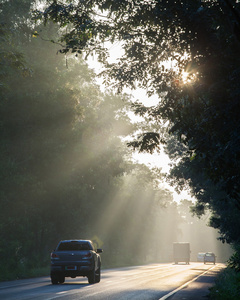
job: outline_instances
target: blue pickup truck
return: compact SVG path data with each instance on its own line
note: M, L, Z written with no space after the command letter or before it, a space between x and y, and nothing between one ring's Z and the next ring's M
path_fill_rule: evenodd
M102 249L94 249L93 241L87 240L63 240L59 242L56 248L51 254L51 270L50 275L52 284L65 283L65 277L69 277L74 278L78 276L84 276L88 278L88 283L92 284L100 282L101 270L101 260L100 253L102 253Z

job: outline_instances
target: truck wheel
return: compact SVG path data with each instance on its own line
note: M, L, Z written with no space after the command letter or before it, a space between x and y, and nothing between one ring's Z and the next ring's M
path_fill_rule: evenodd
M96 280L95 267L88 276L88 280L89 284L93 284L97 281Z
M101 276L101 269L99 265L99 268L96 270L95 275L95 282L98 283L100 282Z
M58 280L60 284L64 283L65 281L65 276L64 275L60 275L59 278L59 280Z
M52 284L58 284L59 280L59 278L57 274L51 274L51 280Z

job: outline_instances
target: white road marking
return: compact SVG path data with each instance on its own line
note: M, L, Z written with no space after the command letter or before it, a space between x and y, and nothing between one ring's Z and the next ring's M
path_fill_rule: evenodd
M165 300L169 298L169 297L173 295L177 292L185 287L196 280L200 277L207 273L208 272L216 267L216 265L212 267L199 275L193 279L187 282L178 288L174 290L166 295L160 298L159 300Z

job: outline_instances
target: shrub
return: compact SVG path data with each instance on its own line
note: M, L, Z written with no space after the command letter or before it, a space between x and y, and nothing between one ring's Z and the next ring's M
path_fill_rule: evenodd
M219 275L216 280L216 283L214 287L210 288L210 299L219 300L233 300L240 299L240 273L236 271L236 270L229 267L228 267L222 271Z
M236 272L240 272L240 246L236 246L238 247L235 247L235 252L230 258L228 261L228 266L236 271Z

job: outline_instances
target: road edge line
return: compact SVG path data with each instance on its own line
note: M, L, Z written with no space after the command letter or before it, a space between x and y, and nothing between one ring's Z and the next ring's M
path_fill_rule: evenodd
M214 265L214 266L207 270L202 273L196 277L189 281L184 284L171 292L164 296L158 299L159 300L165 300L172 296L173 295L177 292L185 287L196 280L200 277L207 273L211 270L215 268L216 267L218 266L216 265Z

